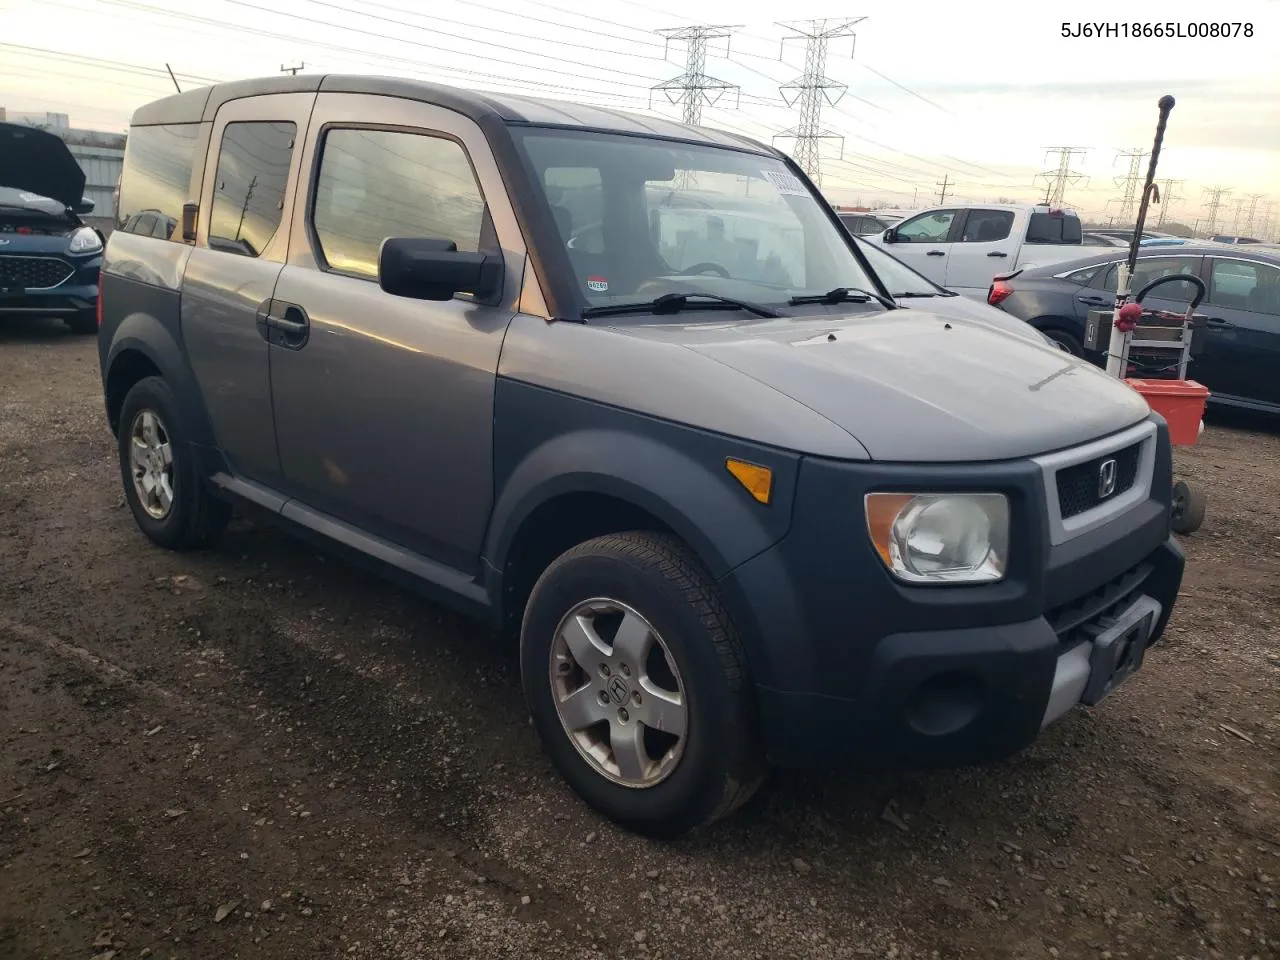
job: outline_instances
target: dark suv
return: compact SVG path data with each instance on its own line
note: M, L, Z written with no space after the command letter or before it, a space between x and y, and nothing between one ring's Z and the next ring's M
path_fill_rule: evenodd
M519 637L522 684L535 727L559 771L592 805L632 828L669 835L728 814L752 794L770 767L966 764L1010 755L1075 706L1097 704L1137 669L1170 619L1184 563L1170 532L1171 456L1167 427L1135 391L1054 347L957 314L899 308L820 192L785 154L744 137L588 107L373 77L295 76L214 86L146 105L133 116L120 192L120 223L106 249L100 353L107 417L116 434L125 494L139 526L155 543L176 549L207 543L225 527L232 504L246 505Z
M97 326L98 279L103 247L102 233L80 221L79 215L93 212L93 202L83 197L85 175L62 139L41 129L0 122L0 320L14 315L48 315L61 317L76 333L95 333Z

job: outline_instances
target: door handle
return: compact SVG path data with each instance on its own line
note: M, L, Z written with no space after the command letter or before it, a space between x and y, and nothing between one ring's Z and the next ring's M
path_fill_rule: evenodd
M987 253L987 257L1000 258L1005 258L1009 255L1005 252L994 251Z
M286 302L271 300L271 308L266 317L267 325L277 331L276 335L268 338L272 343L292 349L300 349L305 346L309 338L310 320L305 310L299 305Z
M1209 317L1205 320L1207 326L1219 329L1233 328L1236 324L1219 317Z
M1085 296L1078 296L1078 301L1084 304L1094 306L1103 306L1107 305L1109 301L1101 297Z
M932 250L927 252L927 256L945 256L945 252L938 250Z

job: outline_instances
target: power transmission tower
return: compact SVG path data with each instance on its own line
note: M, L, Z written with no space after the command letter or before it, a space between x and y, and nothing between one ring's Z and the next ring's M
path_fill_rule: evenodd
M820 165L820 141L829 139L843 141L842 136L822 127L820 122L823 101L834 107L847 89L846 85L828 78L825 71L828 44L831 39L855 36L854 27L866 17L810 20L797 23L778 23L793 34L782 39L783 48L787 40L803 39L807 42L803 75L778 89L788 106L799 106L800 115L798 124L774 136L774 141L780 138L793 139L795 143L793 156L798 165L817 183L821 184Z
M1159 182L1160 186L1160 212L1157 223L1156 230L1164 226L1170 205L1184 198L1176 194L1174 187L1183 184L1182 180L1165 179Z
M714 106L727 91L739 92L739 87L706 74L707 42L712 39L729 38L740 26L724 26L701 25L679 28L664 29L655 31L666 39L668 48L671 40L683 40L686 44L686 71L677 77L651 87L650 106L653 92L658 91L664 93L670 103L683 106L683 122L693 125L700 125L703 105ZM734 106L738 105L737 97Z
M1246 236L1252 236L1253 232L1258 203L1262 199L1265 194L1253 194L1249 196L1249 204L1242 233Z
M1207 199L1201 204L1208 209L1204 219L1204 233L1210 237L1216 232L1218 213L1224 196L1230 192L1230 188L1212 187L1205 189L1204 194Z
M949 174L944 174L944 180L934 184L940 188L938 199L939 204L945 204L949 182Z
M1074 184L1083 180L1087 182L1087 177L1071 169L1071 159L1073 155L1084 156L1088 151L1082 148L1064 147L1057 147L1046 150L1046 159L1057 153L1058 159L1056 167L1042 173L1035 179L1043 179L1046 183L1045 204L1055 207L1063 206L1067 184Z
M1129 159L1128 174L1122 178L1115 178L1114 184L1122 190L1122 196L1115 201L1119 203L1119 210L1117 217L1120 223L1125 225L1136 220L1136 211L1135 207L1139 186L1143 181L1141 170L1143 161L1149 156L1149 152L1141 149L1118 151L1115 160Z
M1245 198L1237 198L1235 202L1235 209L1231 224L1231 230L1234 235L1240 235L1241 221L1245 202Z
M304 62L299 61L299 63L295 66L287 66L282 64L280 71L282 73L288 73L293 76L297 76L295 75L306 67Z

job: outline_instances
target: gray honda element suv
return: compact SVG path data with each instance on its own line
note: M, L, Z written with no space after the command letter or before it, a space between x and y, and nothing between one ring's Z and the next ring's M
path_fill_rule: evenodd
M118 442L125 495L144 534L170 549L209 544L237 507L251 507L519 638L524 692L537 730L558 769L585 801L630 828L668 837L730 813L752 795L770 767L956 765L1012 755L1073 706L1096 704L1136 670L1167 626L1184 563L1170 535L1171 451L1165 424L1132 389L1059 350L973 320L899 308L811 181L783 154L743 137L585 106L468 92L408 80L307 75L216 85L144 105L132 119L115 230L104 254L100 355L107 415ZM176 223L173 231L131 231L143 210Z

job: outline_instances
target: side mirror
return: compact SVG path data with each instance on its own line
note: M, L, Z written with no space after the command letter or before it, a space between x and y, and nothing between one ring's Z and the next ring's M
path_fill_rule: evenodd
M457 293L470 293L485 301L501 288L503 265L501 257L475 252L459 252L454 241L431 238L387 238L382 244L379 255L379 284L382 290L396 296L437 301L451 300Z
M883 232L883 240L887 243L892 243L896 241L896 235L895 228L889 227Z
M95 208L95 202L91 199L87 197L82 197L81 201L76 205L75 210L76 214L86 215L92 213Z

